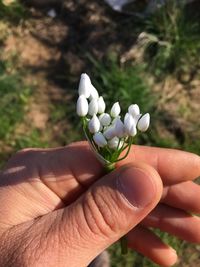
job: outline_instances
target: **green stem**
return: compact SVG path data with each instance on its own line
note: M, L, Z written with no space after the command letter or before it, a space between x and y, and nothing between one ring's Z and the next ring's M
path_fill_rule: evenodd
M122 255L126 255L128 253L128 249L127 240L126 236L123 236L120 240L121 249L121 253Z
M124 156L121 158L115 161L118 162L126 158L130 151L132 143L132 136L129 141L129 143L127 151L125 155L126 156Z

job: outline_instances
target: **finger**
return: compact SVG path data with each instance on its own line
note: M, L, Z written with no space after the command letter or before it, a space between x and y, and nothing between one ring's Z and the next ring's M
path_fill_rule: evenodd
M129 165L119 169L107 175L94 184L86 193L75 202L63 210L62 218L59 223L58 227L61 234L59 242L61 250L63 247L63 252L67 253L68 261L68 265L72 267L71 263L76 259L76 266L86 266L100 253L117 240L128 232L142 220L155 206L158 202L160 198L162 190L162 184L159 176L153 168L145 165L138 164L134 166Z
M187 181L189 182L184 182L176 185L165 187L163 192L162 201L164 203L170 206L190 212L197 213L195 214L200 214L200 186L194 183L195 182Z
M158 228L163 231L167 232L191 243L199 243L200 241L200 218L189 214L179 209L172 208L168 206L163 204L159 204L143 221L142 224L145 226L151 227Z
M119 163L119 166L132 162L143 162L150 165L156 169L160 175L162 179L164 184L174 184L185 181L192 180L200 176L200 157L192 153L182 151L173 149L160 148L144 146L139 146L133 145L130 152L126 159Z
M128 246L142 254L161 266L172 266L177 260L177 255L175 250L167 245L163 243L161 239L148 229L140 226L137 226L137 227L130 231L127 236L128 240Z
M97 159L91 150L87 142L77 142L65 147L53 149L32 149L23 151L15 155L9 162L6 169L16 169L21 182L23 177L27 177L23 172L22 166L28 166L29 173L29 177L32 178L30 174L31 166L34 166L33 176L38 175L45 185L49 188L66 204L70 204L94 182L102 176L105 171L101 163ZM182 181L191 180L200 175L200 158L194 154L171 149L166 149L138 146L133 146L127 159L119 163L118 166L119 167L127 163L141 162L149 164L157 170L161 177L164 184L177 183ZM6 183L8 183L8 179L6 179ZM12 184L13 180L9 182Z

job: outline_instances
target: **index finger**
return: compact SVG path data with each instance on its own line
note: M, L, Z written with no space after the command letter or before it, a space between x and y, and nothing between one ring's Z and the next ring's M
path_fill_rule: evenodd
M200 157L197 155L192 153L174 149L170 149L153 147L133 145L129 154L126 159L125 159L117 164L120 166L124 164L138 162L136 161L143 162L150 165L155 168L160 175L162 179L164 184L167 185L179 183L184 181L193 180L200 176Z

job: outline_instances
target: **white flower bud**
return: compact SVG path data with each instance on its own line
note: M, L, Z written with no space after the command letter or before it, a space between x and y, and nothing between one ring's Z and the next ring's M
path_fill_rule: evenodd
M103 135L107 138L105 139L109 139L108 140L113 138L116 134L115 133L115 127L114 126L110 126L104 131Z
M88 111L89 115L93 116L93 115L98 113L98 103L97 99L92 99L90 103L89 104L89 110Z
M100 115L99 118L100 122L102 126L109 126L111 122L111 118L109 114L108 113L104 113Z
M126 113L124 120L124 125L126 134L129 136L130 136L134 137L137 133L136 124L134 118L128 113Z
M133 104L129 106L128 111L133 117L134 117L140 114L140 110L138 105L137 104Z
M117 121L117 120L121 118L122 117L118 116L112 120L112 125L115 125Z
M84 73L85 74L81 74L81 78L80 79L78 91L79 95L83 95L87 98L91 97L90 96L91 90L91 83L90 79L88 75Z
M111 116L115 118L115 117L119 116L120 112L121 112L121 108L120 107L119 102L115 102L117 103L114 103L111 109Z
M98 145L96 146L103 147L107 145L107 142L104 136L101 132L98 132L94 134L93 138L94 142Z
M78 116L83 117L85 117L87 115L88 111L88 102L85 96L83 95L79 96L79 97L77 101L77 104L76 109Z
M104 100L102 96L100 96L98 100L98 113L100 114L105 112L106 105L105 104Z
M108 144L109 148L113 149L117 149L118 147L120 150L123 145L123 143L121 140L119 144L119 138L117 137L115 137L113 138L112 139L108 141Z
M95 133L99 131L100 129L100 122L96 115L94 114L91 120L89 121L88 126L89 130L91 133Z
M150 124L150 117L149 113L146 113L146 114L142 116L137 125L137 127L140 131L145 132L148 128Z
M97 91L95 87L91 84L90 93L90 100L94 99L98 99L99 97L98 91Z
M123 121L122 123L121 119L118 118L116 121L115 126L115 130L116 136L120 138L124 137L125 133Z

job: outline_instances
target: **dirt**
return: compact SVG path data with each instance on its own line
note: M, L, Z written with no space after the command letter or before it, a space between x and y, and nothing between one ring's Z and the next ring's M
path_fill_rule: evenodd
M52 102L61 101L72 98L77 84L80 73L88 69L86 62L85 54L88 53L94 56L98 60L102 59L111 51L118 53L121 64L141 61L142 55L141 45L137 42L138 32L135 28L130 36L128 27L132 27L134 23L133 17L113 12L106 4L101 1L86 0L74 1L57 1L59 2L51 1L39 1L43 5L38 5L38 1L28 1L31 6L29 8L29 18L22 23L17 27L13 27L5 44L5 54L16 53L19 57L19 67L28 70L25 79L36 86L34 96L31 98L26 118L34 127L42 130L47 127L50 116L50 107ZM166 122L173 121L167 128L170 133L177 135L176 131L178 128L178 139L185 132L185 128L194 138L199 135L198 108L199 110L200 96L199 89L200 83L196 75L189 83L181 83L176 79L171 78L153 86L155 92L159 94L159 104L158 108L166 117ZM47 12L53 8L57 14L55 18L49 17ZM19 132L23 131L25 127L19 126ZM126 31L122 30L126 27ZM66 124L70 126L70 122Z

